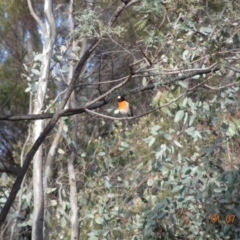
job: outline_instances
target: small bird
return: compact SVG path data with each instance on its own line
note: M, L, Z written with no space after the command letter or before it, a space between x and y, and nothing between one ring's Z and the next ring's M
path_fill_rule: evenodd
M132 117L133 115L132 109L130 105L125 99L123 96L118 96L118 104L117 102L119 112L124 115L127 115L128 117Z

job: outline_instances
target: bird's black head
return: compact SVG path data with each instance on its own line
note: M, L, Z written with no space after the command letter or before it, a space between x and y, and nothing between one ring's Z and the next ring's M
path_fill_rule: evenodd
M118 102L125 101L125 98L122 96L118 96L117 100L118 98Z

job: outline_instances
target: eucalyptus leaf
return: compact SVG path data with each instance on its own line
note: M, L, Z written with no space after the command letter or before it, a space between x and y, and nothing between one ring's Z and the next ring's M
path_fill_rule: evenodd
M150 148L152 145L153 145L156 140L156 138L155 137L151 137L151 138L148 144Z
M188 83L185 81L179 81L178 84L184 88L188 88Z
M105 156L107 154L104 152L100 152L99 151L98 156Z
M183 110L179 110L176 114L175 117L174 122L179 122L181 119L182 121L182 119L184 115L184 111Z
M179 147L183 147L178 141L174 140L174 144Z
M184 187L181 185L177 186L175 186L171 191L174 193L178 192Z
M104 221L102 217L97 217L95 220L96 223L98 224L102 224Z
M40 75L40 71L36 69L31 69L31 72L35 74L36 75Z
M121 142L121 144L120 144L122 147L127 148L129 147L129 144L126 142Z

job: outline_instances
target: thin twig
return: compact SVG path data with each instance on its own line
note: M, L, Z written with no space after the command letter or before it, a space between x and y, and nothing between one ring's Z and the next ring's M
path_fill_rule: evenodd
M114 120L130 120L137 119L152 113L158 110L168 106L175 102L181 98L185 95L186 95L186 92L190 92L201 86L204 86L204 83L210 80L213 76L211 76L203 82L189 89L185 92L173 100L165 104L144 113L137 116L131 117L127 117L119 118L106 115L99 113L88 109L84 109L86 110L84 111L94 115L104 118Z

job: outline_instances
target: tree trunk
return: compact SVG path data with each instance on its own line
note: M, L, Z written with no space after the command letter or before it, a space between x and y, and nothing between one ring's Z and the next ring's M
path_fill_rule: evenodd
M38 83L38 89L34 101L34 114L39 114L44 108L44 102L46 94L48 83L50 66L53 48L55 40L56 33L55 26L55 21L53 16L52 1L50 0L45 0L44 6L45 22L46 27L42 28L44 39L42 54L42 59L41 66L40 75ZM34 204L33 216L32 235L32 240L43 240L43 232L44 210L43 183L42 169L43 161L43 149L42 145L41 145L35 155L33 161L33 182ZM44 128L44 119L35 121L33 129L34 137L33 141L35 142L40 135Z
M71 154L68 161L68 173L69 177L70 193L70 198L71 214L70 218L71 224L71 240L78 240L79 238L79 220L78 213L77 194L76 177L74 167L75 161L76 163L77 153L77 125L78 127L77 115L73 117L72 139L74 143L73 145L72 143L71 150ZM73 15L74 11L74 7L75 1L73 0L70 3L69 10L69 14L70 30L73 31L74 29L74 19ZM70 83L73 76L74 70L73 66L70 64L68 80L69 82ZM76 103L74 92L73 92L71 96L71 108L75 108L77 104ZM72 48L74 48L77 42L73 41L72 44Z

